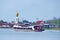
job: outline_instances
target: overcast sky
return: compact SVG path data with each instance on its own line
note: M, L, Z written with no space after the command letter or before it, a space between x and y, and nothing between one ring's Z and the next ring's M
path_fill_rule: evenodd
M16 16L14 15L16 15L16 11L18 11L19 15L20 22L22 20L26 20L24 19L31 21L36 21L38 17L39 20L48 20L54 18L52 17L56 17L59 18L60 16L60 0L0 0L0 20L9 21L14 21Z

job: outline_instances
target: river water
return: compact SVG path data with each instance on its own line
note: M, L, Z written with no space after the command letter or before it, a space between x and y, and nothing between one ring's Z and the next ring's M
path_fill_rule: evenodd
M0 29L0 40L60 40L60 30L46 30L42 32L31 32L33 31L29 32L17 31L16 31L12 29Z

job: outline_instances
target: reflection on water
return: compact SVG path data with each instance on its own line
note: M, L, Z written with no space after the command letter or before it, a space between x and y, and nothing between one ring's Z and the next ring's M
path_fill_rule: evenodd
M36 32L30 31L32 32L27 32L15 31L12 29L0 29L0 40L59 40L60 38L60 30L46 30L42 32Z

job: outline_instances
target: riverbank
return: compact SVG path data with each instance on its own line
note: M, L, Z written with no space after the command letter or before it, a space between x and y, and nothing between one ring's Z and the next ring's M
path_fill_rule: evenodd
M60 30L60 28L45 28L45 30Z

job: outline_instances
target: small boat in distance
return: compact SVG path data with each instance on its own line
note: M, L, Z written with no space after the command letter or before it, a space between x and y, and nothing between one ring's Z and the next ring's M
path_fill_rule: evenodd
M13 29L18 29L27 30L31 30L37 32L38 32L45 30L41 28L43 27L39 25L29 26L21 26L21 24L19 24L19 16L18 18L19 14L17 11L16 15L15 24L13 25ZM23 23L23 25L24 25L24 24Z

